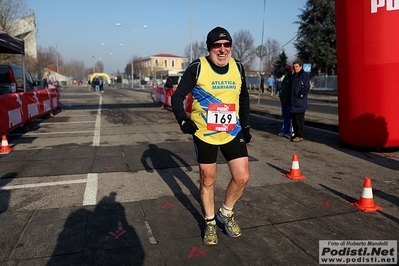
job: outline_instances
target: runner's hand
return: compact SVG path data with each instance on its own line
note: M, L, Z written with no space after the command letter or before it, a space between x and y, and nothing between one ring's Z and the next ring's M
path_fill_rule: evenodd
M187 118L182 119L180 123L180 127L182 132L185 133L190 134L194 134L198 129L198 127L196 125L190 118L186 117Z
M251 127L247 126L243 128L242 131L245 142L248 143L251 141L252 137L252 135L250 133L250 128Z

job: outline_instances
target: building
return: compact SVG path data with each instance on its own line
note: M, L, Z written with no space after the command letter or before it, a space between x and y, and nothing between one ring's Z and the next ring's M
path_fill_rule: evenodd
M184 71L186 66L187 58L170 54L158 54L146 57L135 60L135 64L134 68L136 75L138 72L138 76L141 77L147 81L152 80L160 80L164 79L165 75L174 76L180 75Z
M12 32L10 32L12 35L20 39L24 40L25 46L25 54L35 59L37 58L36 32L36 27L35 16L36 15L33 14L26 16L16 20L10 23L11 24Z

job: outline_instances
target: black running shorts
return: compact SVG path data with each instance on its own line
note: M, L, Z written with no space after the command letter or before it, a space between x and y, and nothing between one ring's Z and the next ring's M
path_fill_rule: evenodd
M241 130L238 135L231 141L225 144L219 145L215 145L209 144L205 142L194 136L194 145L196 153L198 163L205 164L209 164L217 162L218 147L226 160L228 162L234 159L242 157L248 157L247 147L245 142Z

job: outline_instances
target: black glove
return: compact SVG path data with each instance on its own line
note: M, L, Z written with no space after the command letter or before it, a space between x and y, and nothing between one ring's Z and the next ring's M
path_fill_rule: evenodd
M190 118L186 117L179 122L181 130L184 133L190 134L194 134L198 129L198 127L196 125Z
M243 136L246 143L249 143L251 141L252 137L250 133L250 128L251 127L247 126L243 128L242 131Z

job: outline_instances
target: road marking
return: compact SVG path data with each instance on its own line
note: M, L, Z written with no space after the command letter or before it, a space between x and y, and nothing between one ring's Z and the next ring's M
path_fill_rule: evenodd
M102 100L102 96L100 95L99 105L98 106L96 120L94 134L93 142L92 146L99 146L100 140L100 136L101 122L101 118Z
M88 114L74 114L68 113L68 117L92 117L92 116L88 111Z
M95 205L96 203L97 194L98 184L98 174L95 174L89 173L87 177L86 183L86 187L84 195L83 204L84 206L91 205Z
M58 124L56 125L63 124L81 124L86 123L84 124L89 123L95 123L95 121L77 121L73 122L42 122L47 125L50 124Z
M98 185L98 174L96 174L88 173L86 187L83 201L83 205L85 206L90 205L94 205L96 204ZM92 146L99 146L100 142L101 117L102 101L102 97L100 93L100 97L97 112L95 127L93 141Z
M118 240L120 237L121 236L126 233L126 230L125 230L121 231L122 232L118 231L114 232L110 231L109 234L114 237L115 240Z
M23 136L42 135L47 135L64 134L75 134L82 133L86 134L87 133L92 133L95 131L70 131L66 132L56 132L40 133L36 132L20 133L13 133L8 135L19 136L20 134L20 136L24 135Z
M149 235L149 240L150 244L154 245L157 244L157 241L155 237L148 221L146 220L144 220L147 231L148 237Z
M80 179L78 180L63 181L53 182L48 182L32 184L16 185L12 185L8 186L0 187L0 191L3 190L10 190L17 189L32 188L50 186L65 185L82 183L86 183L88 181L85 179Z

